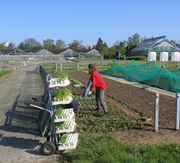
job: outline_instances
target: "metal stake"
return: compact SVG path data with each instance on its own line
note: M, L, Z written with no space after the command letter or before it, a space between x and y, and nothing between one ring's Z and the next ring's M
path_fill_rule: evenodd
M158 132L159 131L158 126L159 128L159 94L156 94L155 99L154 112L154 126L155 132Z
M176 130L179 130L180 118L180 93L177 93L176 96Z

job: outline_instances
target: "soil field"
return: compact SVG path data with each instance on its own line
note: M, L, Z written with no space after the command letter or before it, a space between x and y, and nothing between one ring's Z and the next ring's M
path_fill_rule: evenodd
M113 105L121 109L127 114L132 117L139 119L145 119L145 126L144 130L139 130L121 131L117 132L121 140L125 141L126 143L143 144L147 144L176 143L180 144L179 131L175 131L176 104L176 100L175 98L163 95L160 95L160 104L159 111L160 109L159 116L160 117L159 124L159 132L155 133L153 130L153 120L148 122L148 119L153 118L153 113L155 93L153 93L147 90L135 87L131 85L125 84L120 82L105 78L108 88L106 94L106 99L110 100ZM89 74L82 72L76 71L72 70L74 71L70 71L71 76L72 76L80 81L84 84L86 84L89 78ZM82 94L84 89L76 88L72 88L73 93Z

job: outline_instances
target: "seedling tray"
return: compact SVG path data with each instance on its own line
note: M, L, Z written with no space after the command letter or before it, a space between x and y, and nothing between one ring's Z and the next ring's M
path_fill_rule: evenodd
M60 87L64 87L70 85L70 81L67 79L66 79L62 81L58 79L60 78L52 78L49 82L49 88Z
M60 138L60 140L58 148L58 150L64 150L75 149L77 147L78 139L78 135L80 134L76 133L73 133L75 134L64 134L62 137L65 135L66 139L62 142Z
M72 96L67 97L66 99L59 101L52 101L52 105L55 105L53 106L58 105L63 105L70 104L73 100Z
M56 132L57 134L62 133L70 133L74 132L76 125L75 120L71 120L73 121L68 121L64 122L65 123L62 122L60 123L64 123L62 125L62 127L61 128L57 128L56 126Z
M63 109L63 111L61 115L60 116L56 116L55 114L55 118L54 122L56 123L56 122L71 121L73 118L74 120L75 115L73 109L74 108L69 108L71 109Z

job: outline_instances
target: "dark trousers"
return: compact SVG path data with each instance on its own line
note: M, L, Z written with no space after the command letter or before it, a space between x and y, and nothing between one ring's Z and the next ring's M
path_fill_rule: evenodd
M108 111L107 106L104 100L105 94L105 90L99 89L101 88L96 88L96 102L97 108L100 108L100 105L102 107L105 113L109 112Z

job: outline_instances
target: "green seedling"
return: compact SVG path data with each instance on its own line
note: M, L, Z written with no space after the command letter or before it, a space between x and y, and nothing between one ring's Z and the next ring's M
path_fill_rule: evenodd
M54 100L58 100L56 99L61 100L68 98L67 97L72 95L71 91L69 89L65 88L60 88L62 89L58 89L52 96Z

